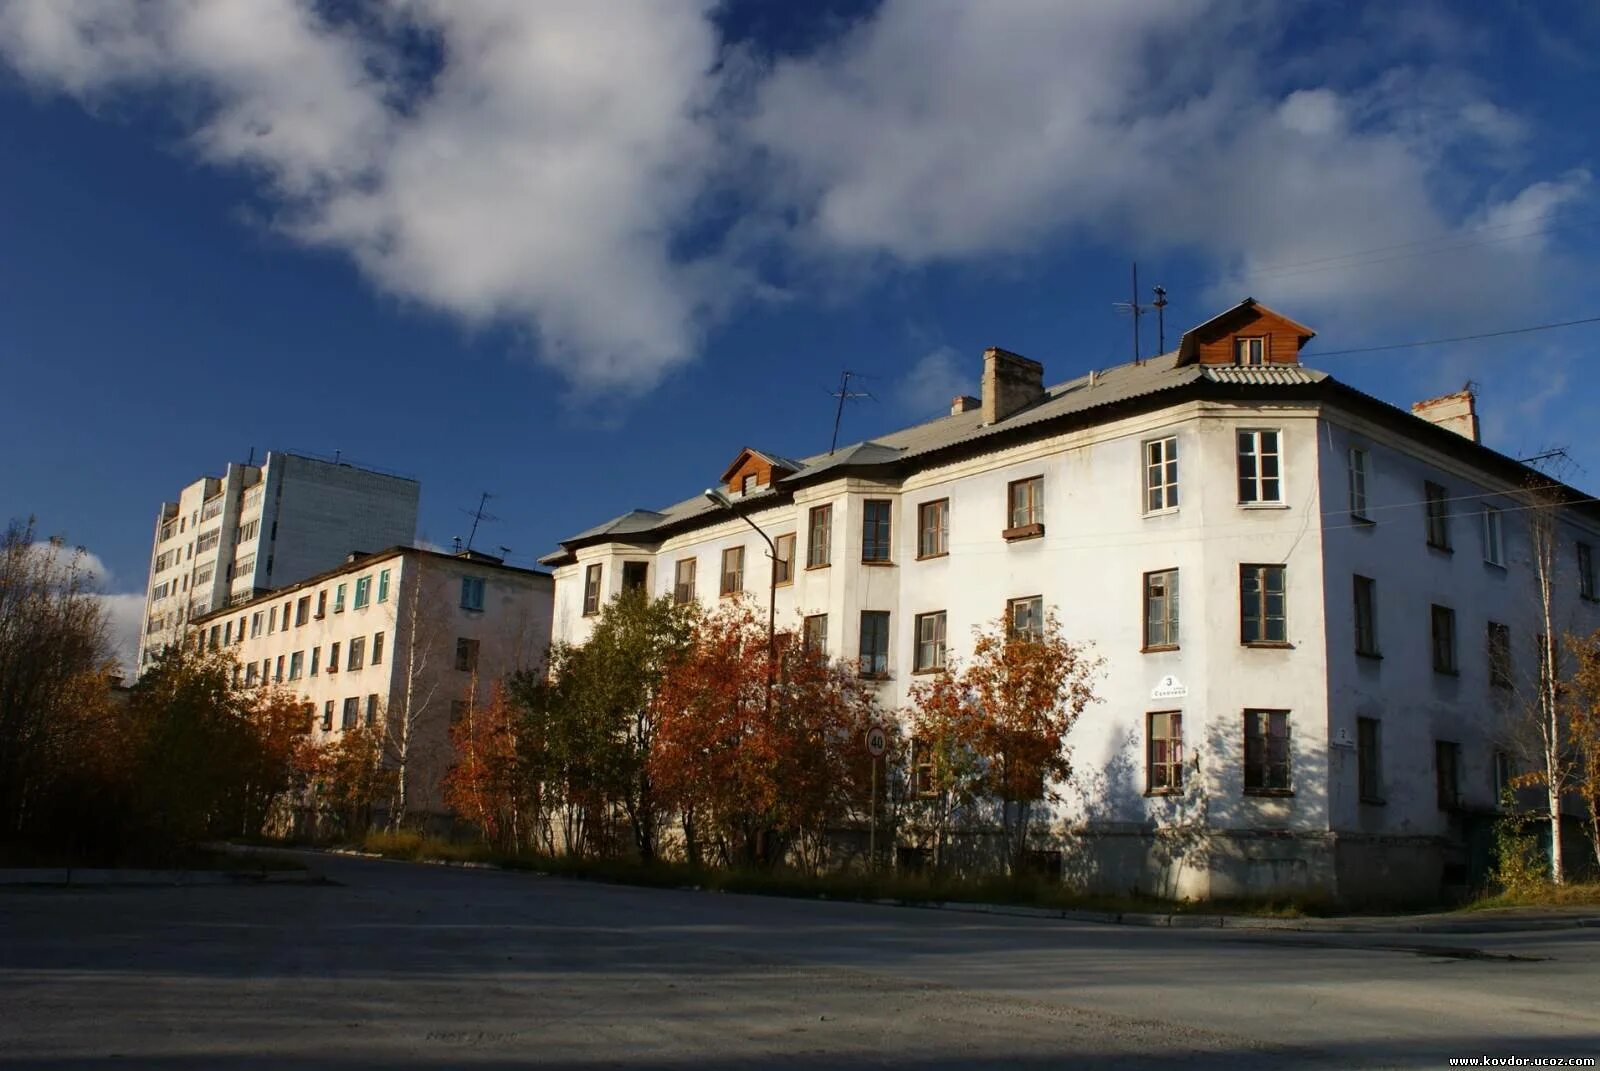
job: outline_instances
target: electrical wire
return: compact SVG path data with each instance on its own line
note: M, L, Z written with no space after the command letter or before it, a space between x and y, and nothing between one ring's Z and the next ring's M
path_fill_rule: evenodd
M1445 344L1483 340L1596 323L1600 323L1600 316L1592 316L1572 320L1514 328L1485 333L1374 346L1325 351L1312 351L1304 356L1313 361L1332 356L1342 356L1399 350Z

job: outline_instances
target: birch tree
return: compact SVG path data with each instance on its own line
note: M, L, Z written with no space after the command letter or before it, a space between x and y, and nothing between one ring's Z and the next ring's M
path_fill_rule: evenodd
M413 782L419 766L432 756L425 754L428 745L422 730L427 719L439 709L442 674L452 653L447 650L446 602L441 591L441 583L418 558L406 561L405 571L416 575L403 577L397 605L397 641L404 664L399 697L382 714L381 744L384 760L393 777L393 792L389 820L391 830L402 828L412 802Z

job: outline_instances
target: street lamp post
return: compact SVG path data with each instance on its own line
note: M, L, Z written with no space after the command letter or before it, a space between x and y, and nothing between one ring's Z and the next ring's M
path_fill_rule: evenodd
M777 555L775 543L771 537L743 513L738 511L730 498L719 489L709 488L704 491L704 497L713 503L729 510L753 529L766 543L769 549L770 568L769 573L768 661L767 703L770 711L772 685L776 668L775 619L775 606L777 579Z

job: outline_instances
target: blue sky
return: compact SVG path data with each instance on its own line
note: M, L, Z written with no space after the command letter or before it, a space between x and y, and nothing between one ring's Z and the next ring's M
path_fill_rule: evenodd
M1043 361L1052 382L1128 359L1128 262L1169 291L1168 338L1249 294L1319 330L1305 359L1397 405L1477 382L1488 442L1513 454L1569 446L1579 486L1600 487L1592 434L1600 325L1318 361L1322 352L1600 316L1596 271L1600 8L1581 2L1502 6L1148 3L612 3L361 3L0 0L0 452L0 508L92 550L126 621L143 589L155 506L189 480L269 447L334 454L420 477L422 537L448 544L484 489L496 495L479 544L528 564L562 537L617 513L693 495L747 443L795 456L826 448L842 369L873 396L846 409L846 441L937 415L953 393L974 388L982 348L999 344Z

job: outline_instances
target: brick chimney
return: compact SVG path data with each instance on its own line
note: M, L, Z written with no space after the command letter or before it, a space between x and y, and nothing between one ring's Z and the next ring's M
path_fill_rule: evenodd
M957 415L977 409L980 404L979 398L963 395L954 398L951 403L950 414Z
M995 424L1044 397L1043 366L1037 362L997 347L992 347L985 351L981 391L982 416L984 424Z
M1415 403L1411 406L1413 414L1475 442L1480 442L1479 423L1475 405L1475 392L1469 387L1460 391Z

